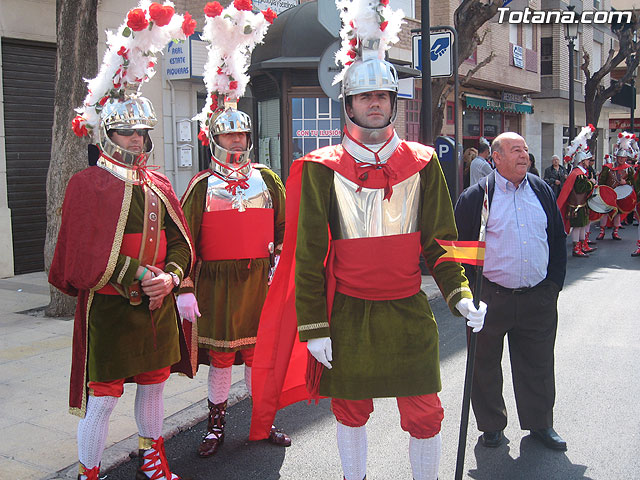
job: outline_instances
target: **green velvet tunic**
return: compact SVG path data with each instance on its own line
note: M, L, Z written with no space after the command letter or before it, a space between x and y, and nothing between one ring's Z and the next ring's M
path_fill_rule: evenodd
M197 251L198 258L193 277L195 292L201 317L197 321L199 347L224 352L231 352L254 347L256 342L257 330L261 312L267 294L270 263L268 258L233 260L203 261ZM285 212L285 188L278 176L272 170L260 168L260 172L272 198L274 213L274 245L282 244L284 236ZM183 201L183 210L194 239L198 239L205 206L208 177L204 177L192 189ZM179 293L186 293L194 289L181 288Z
M586 204L583 206L576 208L567 205L567 213L566 213L570 226L575 227L583 227L589 224L589 210ZM588 179L587 175L578 175L573 186L573 190L578 194L590 193L593 189L593 184Z
M396 300L380 301L363 300L336 292L329 326L327 326L324 262L329 243L326 224L334 232L339 228L332 170L318 163L308 162L303 167L296 253L296 307L300 340L331 336L333 357L332 369L324 369L320 384L320 395L348 399L424 395L441 390L438 344L438 328L425 293L421 291L413 296ZM436 155L420 172L420 189L419 226L425 259L453 313L460 316L454 306L462 298L472 296L461 266L458 262L444 262L433 268L434 263L444 251L434 239L453 240L458 237L448 190Z
M143 295L140 306L132 306L127 298L119 295L108 295L96 293L90 306L88 329L88 381L107 381L125 378L138 374L170 366L180 360L178 328L173 294L167 295L161 307L151 313L149 309L149 298ZM168 214L164 205L160 201L160 224L165 231L167 240L166 271L176 273L180 278L188 268L190 257L188 244ZM142 233L144 210L144 194L142 188L136 185L133 189L131 203L124 234ZM139 260L120 254L110 282L117 283L118 277L122 274L121 286L126 287L137 281L134 277L139 264Z

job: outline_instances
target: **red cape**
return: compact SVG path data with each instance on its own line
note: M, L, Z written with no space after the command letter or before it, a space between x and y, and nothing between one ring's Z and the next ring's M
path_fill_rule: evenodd
M53 259L49 272L49 283L68 295L78 297L75 314L69 404L72 412L83 416L86 405L86 384L88 317L88 307L95 292L107 284L113 272L129 211L131 196L125 187L125 182L100 167L92 166L74 175L68 184L62 209L62 220ZM159 173L149 171L148 175L152 183L152 187L167 208L167 212L180 229L191 250L191 264L189 268L193 266L194 250L188 227L177 198L168 179ZM192 376L189 346L191 341L185 341L184 332L179 328L181 344L181 361L171 369Z
M588 175L582 171L580 167L574 167L570 173L569 177L567 178L557 199L557 205L562 215L565 231L568 234L571 227L569 220L566 215L568 204L568 198L574 186L576 180L579 175Z
M295 254L300 200L301 178L304 162L308 161L321 163L344 176L348 179L367 188L385 188L387 181L381 170L370 170L367 180L360 180L354 159L339 145L319 149L293 162L287 182L287 198L285 232L282 254L261 314L252 369L252 388L253 406L249 440L260 440L268 438L277 410L294 403L313 398L306 388L307 354L306 342L300 342L297 332L297 320L295 306ZM394 174L392 184L397 184L424 168L435 152L432 148L416 143L403 141L387 163Z

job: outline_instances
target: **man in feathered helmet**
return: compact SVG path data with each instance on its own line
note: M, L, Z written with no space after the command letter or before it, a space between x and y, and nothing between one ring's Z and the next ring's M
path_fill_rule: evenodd
M590 180L588 171L589 161L592 156L587 144L595 129L592 125L587 125L570 144L567 154L573 162L574 167L564 184L557 200L558 205L563 217L566 233L571 234L573 242L572 256L586 258L590 252L596 251L597 247L590 247L585 237L589 224L589 209L587 202L594 188L595 180Z
M68 184L62 210L62 222L48 281L66 294L79 297L75 315L70 401L71 412L82 416L78 427L79 479L97 480L111 413L123 391L124 382L136 382L135 415L139 436L139 463L136 479L174 480L180 478L169 470L162 437L163 417L163 389L171 370L193 376L185 338L175 310L174 292L192 266L193 248L187 224L176 196L167 178L146 165L153 148L149 133L157 122L151 102L138 94L138 87L152 75L157 53L162 51L170 39L184 39L192 33L195 26L188 13L183 16L175 13L172 2L161 4L142 0L138 7L129 11L125 21L116 32L107 32L107 49L98 76L88 82L88 94L73 123L74 132L80 136L93 134L100 155L95 164L74 175Z
M436 263L445 252L435 239L456 240L456 227L446 182L433 148L399 139L394 127L397 111L398 74L392 64L384 60L384 53L397 38L403 16L401 11L392 11L387 2L347 1L337 2L343 20L343 49L337 55L346 67L340 76L345 122L343 144L321 148L293 162L287 185L287 225L283 253L264 309L258 336L259 349L268 338L274 342L274 350L265 356L274 367L264 369L264 390L280 392L277 408L304 397L290 372L301 363L293 361L286 370L280 360L284 352L299 360L298 342L288 338L296 313L298 338L308 350L306 385L310 395L331 397L331 407L337 421L337 444L346 480L362 480L367 475L367 423L376 397L397 397L402 429L410 433L409 456L415 480L436 479L441 451L440 430L443 412L437 393L441 387L439 368L437 326L421 284L419 257L422 252L454 315L467 317L475 331L482 329L486 305L476 310L462 266L456 262ZM252 438L263 438L273 412L253 410ZM295 277L295 292L290 288Z
M627 160L636 156L638 151L638 147L635 134L631 134L626 132L620 132L618 138L614 152L615 161L609 164L604 164L599 176L598 181L599 185L606 185L614 189L618 194L617 207L609 214L603 216L600 220L600 230L597 240L604 240L606 223L611 220L613 226L612 239L617 240L622 240L619 234L621 222L621 217L628 214L635 208L636 200L636 195L633 188L628 188L632 185L633 179L633 167L627 163Z
M197 332L201 363L209 364L208 387L208 401L209 413L207 430L197 450L201 458L213 456L224 442L227 403L231 384L232 367L234 363L245 363L245 381L250 394L252 388L251 373L259 319L266 294L270 272L280 251L284 235L285 189L277 174L265 166L251 162L251 118L237 108L237 101L243 95L248 79L246 72L251 52L256 44L260 43L275 15L270 9L259 13L252 13L251 1L237 0L225 9L216 1L205 5L206 20L202 36L209 44L204 77L208 92L208 101L200 115L202 143L210 146L211 158L209 168L197 174L190 183L182 199L183 209L196 243L196 269L180 288L178 306L181 317L193 322ZM287 435L271 426L268 439L276 445L289 446L291 442Z

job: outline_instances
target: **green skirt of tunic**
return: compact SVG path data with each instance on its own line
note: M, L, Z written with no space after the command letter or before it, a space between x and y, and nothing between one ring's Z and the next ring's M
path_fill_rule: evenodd
M201 316L198 320L198 342L200 347L223 352L231 352L254 347L255 345L259 320L267 292L268 273L270 265L267 258L258 259L207 261L203 262L196 281L196 295Z
M440 391L441 387L439 360L438 328L425 293L421 291L415 295L404 299L385 301L364 300L337 293L334 302L330 325L333 358L332 369L324 369L320 384L320 395L353 400L382 397L398 397L428 394Z
M567 206L567 217L571 227L583 227L589 224L589 210L586 205L576 209L569 206ZM586 175L580 175L576 178L573 189L576 193L581 194L591 192L593 186Z
M91 306L89 317L88 346L88 381L107 381L120 379L170 366L180 360L179 336L173 297L170 293L165 299L162 306L150 314L148 306L148 297L143 297L142 305L132 306L127 298L117 295L95 294Z

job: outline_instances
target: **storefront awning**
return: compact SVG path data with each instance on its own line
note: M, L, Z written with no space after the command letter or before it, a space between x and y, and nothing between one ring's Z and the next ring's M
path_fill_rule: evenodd
M523 103L509 102L493 98L465 94L466 107L473 108L497 111L524 114L533 114L533 106L528 103Z

